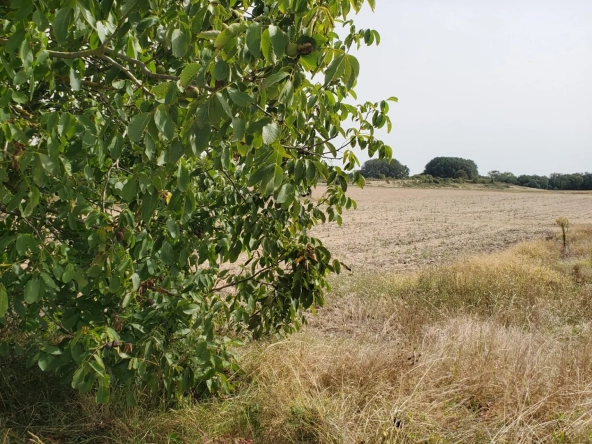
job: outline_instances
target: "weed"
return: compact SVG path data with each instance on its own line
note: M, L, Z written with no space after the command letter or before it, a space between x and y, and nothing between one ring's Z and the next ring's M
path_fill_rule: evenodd
M565 217L560 217L556 219L556 224L559 225L562 231L562 235L563 247L565 253L567 253L568 249L567 235L568 233L570 224L568 219Z

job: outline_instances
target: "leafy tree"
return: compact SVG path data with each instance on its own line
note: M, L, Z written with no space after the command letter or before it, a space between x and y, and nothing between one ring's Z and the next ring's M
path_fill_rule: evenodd
M469 177L467 173L464 169L458 169L454 174L454 178L459 179L467 180Z
M500 181L501 182L512 184L518 184L518 181L517 176L510 172L505 172L500 174L496 180Z
M190 390L203 392L232 389L226 375L234 369L228 347L237 338L292 331L300 325L305 309L322 303L328 273L340 271L340 264L306 229L326 220L341 222L341 210L354 204L346 195L348 175L359 164L351 149L353 145L388 159L392 150L374 137L374 127L390 126L387 101L354 105L349 101L360 67L348 49L380 42L375 30L357 30L351 21L345 21L347 35L339 40L334 25L362 7L362 0L327 0L320 6L312 0L196 0L178 1L126 0L0 1L0 329L0 353L23 353L43 370L57 372L81 391L95 391L97 402L107 402L112 380L127 386L131 404L135 387L146 387L179 395ZM325 196L316 203L298 196L322 179L328 186ZM363 177L354 172L353 181L361 186ZM344 121L357 122L357 127L343 128ZM338 137L346 141L339 147L331 142Z
M425 169L423 174L430 175L434 177L447 178L456 178L458 174L463 174L458 171L463 171L467 174L467 179L473 179L479 177L477 166L474 161L456 157L436 157L426 164Z
M588 190L592 189L592 173L584 173L566 174L554 173L550 175L549 182L549 188L563 190Z
M397 179L404 179L409 177L409 168L395 159L388 160L386 159L370 159L363 164L360 171L361 175L365 178L381 178L381 177Z
M546 176L530 175L522 175L517 177L517 183L522 186L533 188L542 189L547 189L549 184L549 180Z

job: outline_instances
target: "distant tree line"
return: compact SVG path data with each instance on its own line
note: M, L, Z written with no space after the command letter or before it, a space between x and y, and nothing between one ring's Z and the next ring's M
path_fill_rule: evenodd
M457 157L435 157L426 164L424 171L421 175L415 177L432 180L443 179L456 179L471 180L475 182L485 182L486 180L539 189L558 190L592 190L592 173L578 173L570 174L554 173L548 176L532 175L521 175L517 176L510 172L490 171L487 178L479 175L477 166L474 161ZM390 161L385 160L371 159L364 163L360 171L365 178L383 178L405 179L409 177L409 168L395 159Z
M488 175L494 181L540 189L559 190L592 190L592 173L578 173L570 174L554 173L549 176L529 175L523 175L517 176L509 172L489 171Z

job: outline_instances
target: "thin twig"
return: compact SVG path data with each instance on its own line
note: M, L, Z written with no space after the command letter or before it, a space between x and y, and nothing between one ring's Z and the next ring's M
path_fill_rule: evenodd
M162 74L154 73L147 67L145 63L121 53L119 53L111 49L107 48L105 51L105 53L115 56L135 65L139 66L142 72L146 75L154 79L167 80L177 81L181 78L178 76L174 76L166 74Z
M211 289L211 292L218 291L228 288L233 287L245 282L249 281L253 279L260 274L273 268L273 266L269 266L248 277L243 279L223 286L217 287Z
M101 56L106 48L100 46L98 48L73 52L65 52L48 50L48 54L52 57L64 59L75 59L88 57L95 56Z
M334 136L329 138L321 141L314 144L310 145L297 146L283 145L284 148L289 149L294 149L298 150L308 148L310 151L310 149L324 144L330 141L336 139L337 135Z
M43 308L38 309L47 317L65 333L71 337L73 337L73 333L69 330L52 316L47 313Z
M152 95L152 93L126 68L122 65L117 62L107 55L102 54L97 57L110 63L119 69L148 95Z
M114 162L113 162L107 171L106 175L106 179L102 194L101 208L103 213L105 212L105 207L106 193L108 185L111 172L114 167L117 166L119 161L118 160Z
M221 170L222 172L227 178L231 183L238 195L240 196L244 203L248 203L247 202L245 198L242 194L237 186L233 180L227 172L223 170Z

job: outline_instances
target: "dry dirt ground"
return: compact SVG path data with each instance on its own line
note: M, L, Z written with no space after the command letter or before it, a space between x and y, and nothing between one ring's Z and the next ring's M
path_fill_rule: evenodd
M401 271L413 269L423 265L444 262L468 255L502 249L519 241L552 235L560 231L554 220L561 216L567 217L573 226L592 223L592 194L558 192L504 191L448 189L417 189L371 186L367 185L363 190L352 186L347 192L358 204L357 210L344 211L342 227L329 223L314 228L312 234L321 239L337 258L355 270L370 270ZM321 186L313 191L312 198L319 198L326 189Z

